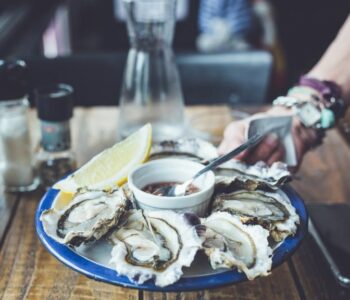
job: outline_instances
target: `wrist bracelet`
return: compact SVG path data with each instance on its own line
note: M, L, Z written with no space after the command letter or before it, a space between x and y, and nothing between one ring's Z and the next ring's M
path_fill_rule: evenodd
M312 88L316 91L321 95L321 99L319 101L323 104L325 108L331 110L334 114L336 121L340 118L345 114L346 106L344 102L341 97L341 89L335 82L329 81L323 81L305 76L301 76L299 82L299 86Z
M323 107L317 102L312 99L304 100L297 98L289 96L280 96L274 100L273 103L274 106L283 106L292 109L293 113L298 117L304 126L309 128L313 128L317 130L323 130L328 129L334 126L335 122L335 118L334 114L330 109Z
M320 101L320 96L317 91L316 91L312 88L305 86L295 86L291 88L290 88L287 93L288 96L295 97L302 99L308 100L313 99L316 101Z
M310 100L304 100L290 96L287 96L280 96L273 101L273 106L283 106L291 109L295 116L299 117L298 118L305 127L314 129L317 137L315 142L313 148L321 144L325 135L325 126L326 124L328 129L333 124L329 124L324 121L325 117L322 118L323 112L320 108L314 101Z
M312 88L319 92L325 99L330 99L331 97L340 98L341 98L341 89L335 82L331 81L327 81L325 80L323 81L303 75L302 77L301 75L299 82L299 86L304 86Z
M328 129L334 126L337 120L342 117L345 113L346 106L344 101L341 98L341 89L337 84L331 81L323 81L305 76L302 76L299 81L299 85L296 86L289 89L287 96L283 96L279 97L273 101L273 105L278 105L287 107L292 109L295 114L299 117L304 126L317 129L319 131Z

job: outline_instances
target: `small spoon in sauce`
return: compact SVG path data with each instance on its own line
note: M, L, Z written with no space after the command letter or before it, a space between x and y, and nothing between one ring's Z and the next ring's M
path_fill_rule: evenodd
M257 134L254 135L241 145L228 153L213 160L209 164L194 175L193 177L181 184L174 184L162 186L153 193L162 196L172 197L179 196L184 196L188 188L193 182L197 178L208 171L213 169L229 160L245 150L254 146L260 142L264 136Z

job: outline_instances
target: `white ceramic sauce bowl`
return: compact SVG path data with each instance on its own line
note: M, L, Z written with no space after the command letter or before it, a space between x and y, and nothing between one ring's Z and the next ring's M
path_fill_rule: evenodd
M167 158L152 161L139 166L130 173L128 179L128 184L134 195L138 205L141 209L150 210L172 210L178 212L190 212L195 213L199 216L204 216L207 211L209 203L214 191L215 177L213 172L209 171L195 180L193 184L199 188L199 192L184 196L176 197L157 196L146 192L142 190L146 185L163 182L183 182L189 179L205 166L203 164L183 159L174 159Z

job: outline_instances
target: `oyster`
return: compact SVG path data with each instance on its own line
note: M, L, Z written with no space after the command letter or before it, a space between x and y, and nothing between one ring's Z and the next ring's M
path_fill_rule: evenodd
M72 246L78 246L84 243L91 242L99 239L107 233L112 228L117 226L121 218L122 214L126 211L128 203L124 195L121 190L113 190L108 192L104 191L88 191L77 194L67 207L62 210L50 209L44 211L41 215L40 219L47 234L58 242Z
M182 138L184 139L172 140L166 140L154 145L153 146L151 152L150 159L154 160L155 159L164 158L174 156L181 158L188 159L196 161L204 161L212 159L218 156L215 146L210 143L200 139L196 138Z
M249 226L241 223L240 219L226 212L215 212L201 222L205 227L205 240L203 244L204 250L208 256L213 269L224 268L232 269L236 268L240 271L244 272L250 281L258 276L265 276L269 274L272 264L272 250L268 244L268 238L269 232L259 225L253 225Z
M116 271L120 274L125 275L131 280L141 284L150 279L154 279L156 285L161 287L169 285L177 281L183 273L182 266L190 266L197 251L201 246L202 241L197 234L195 227L200 221L196 216L189 214L180 214L170 211L154 211L132 210L128 214L128 218L123 226L112 233L109 238L114 245L111 253L112 257L111 262L115 264Z
M217 177L217 188L222 190L222 189L235 187L244 188L249 190L262 189L276 189L291 180L291 175L287 168L287 165L281 162L275 162L270 167L265 163L261 161L254 165L250 165L236 160L232 160L222 165L216 172Z
M276 189L291 179L291 177L286 164L280 162L276 162L270 167L262 161L257 163L254 165L249 165L243 162L236 160L231 160L216 169L215 173L219 176L218 181L218 185L238 185L242 188L251 189L261 188ZM193 160L204 163L209 161L218 157L217 148L209 142L196 138L183 138L183 139L163 141L153 146L150 157L151 160L174 156L181 158Z
M239 190L234 192L216 195L213 205L213 211L224 211L239 217L243 223L254 224L259 224L270 231L270 233L275 242L279 242L288 236L295 234L299 222L299 218L295 211L294 207L290 204L289 200L284 197L278 192L267 192L259 190L251 191L243 190Z

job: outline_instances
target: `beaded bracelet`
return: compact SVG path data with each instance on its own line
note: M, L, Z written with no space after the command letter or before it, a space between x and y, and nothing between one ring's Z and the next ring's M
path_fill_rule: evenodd
M320 95L313 89L309 87L305 86L294 86L288 90L287 95L292 97L296 97L300 99L304 99L308 101L311 99L313 99L316 101L320 101Z
M325 109L332 111L336 120L342 117L345 113L346 109L346 103L342 100L341 95L342 94L341 89L335 82L323 80L323 81L313 78L305 76L301 76L299 82L299 86L303 87L307 87L313 89L319 93L321 97L319 100L323 105Z
M299 81L298 85L293 87L288 91L287 96L281 96L273 101L273 105L278 105L292 108L294 112L299 118L304 125L304 126L316 129L321 132L334 126L337 120L344 115L346 107L345 103L341 98L341 89L336 83L329 81L323 81L305 76L302 76Z
M298 94L294 94L295 89L291 94L293 96L287 95L289 96L280 96L276 98L273 102L273 106L283 106L291 109L305 127L314 129L316 134L316 139L312 148L314 148L322 144L323 140L325 136L325 127L330 128L332 124L326 124L322 121L325 117L322 118L322 112L317 104L313 103L315 102L310 99L310 96L303 99L299 97L299 90ZM299 98L293 97L295 96Z

